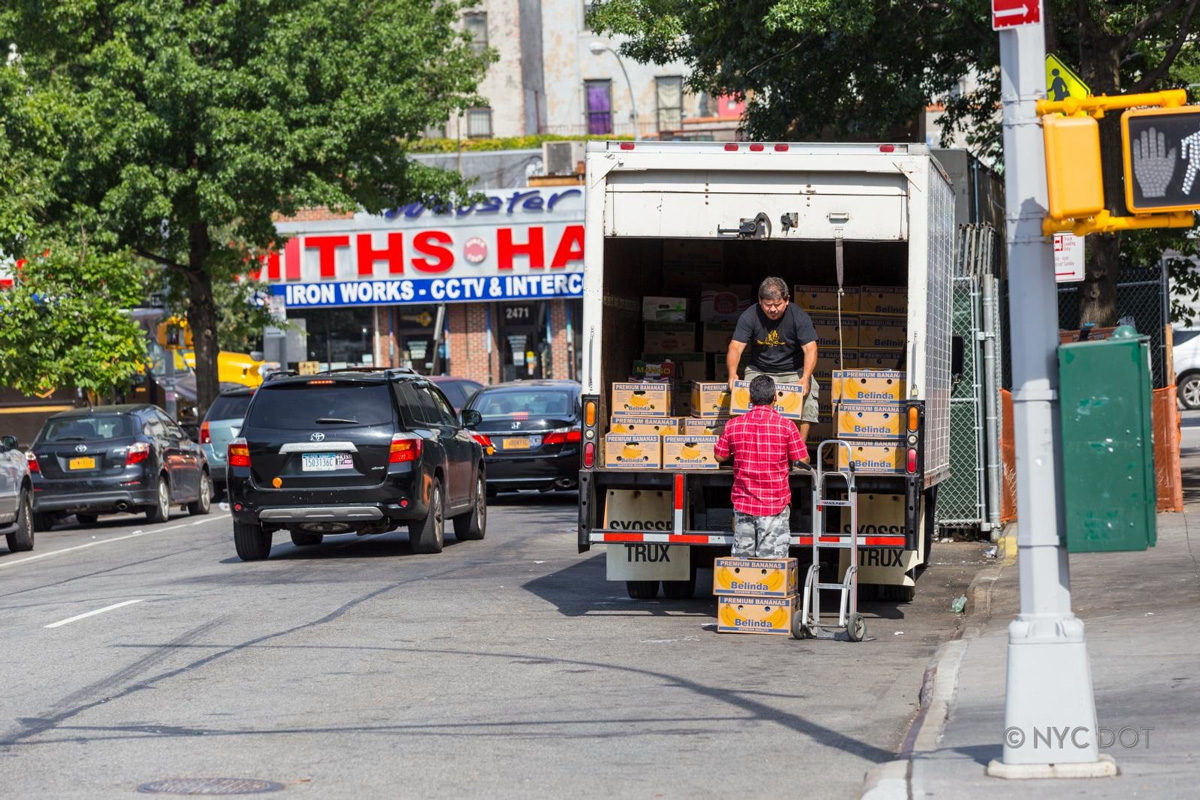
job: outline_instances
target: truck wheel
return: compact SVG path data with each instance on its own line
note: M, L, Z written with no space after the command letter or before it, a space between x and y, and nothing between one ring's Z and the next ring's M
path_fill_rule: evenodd
M323 540L323 534L314 534L296 530L289 531L291 540L298 547L319 545Z
M658 594L660 581L655 580L653 581L626 581L626 586L629 597L633 599L644 600L655 599Z
M262 525L250 523L243 523L234 521L234 536L236 552L240 559L244 561L264 560L268 557L272 544L272 533L264 531Z
M204 515L209 513L211 508L212 494L212 486L211 479L207 471L201 473L199 492L197 500L187 505L188 512L192 515Z
M847 630L848 635L851 641L856 642L860 642L864 640L866 635L866 625L865 620L861 614L854 613L849 616Z
M690 599L694 596L696 585L696 570L693 565L688 581L662 581L662 587L664 596L668 599L675 600L685 600Z
M414 553L442 553L444 542L444 508L442 500L441 482L435 478L430 493L429 509L424 520L409 525L410 544Z
M148 522L153 523L160 523L168 520L170 512L170 494L169 487L166 480L161 476L157 480L156 497L157 499L155 504L147 508L145 512Z
M27 493L22 492L19 505L15 531L6 535L6 540L9 550L13 552L31 551L34 547L35 537L35 527L33 520L32 500Z
M923 546L923 559L918 566L925 567L929 564L933 537L933 533L936 528L936 522L937 486L925 490L923 501L922 527L919 533Z
M484 476L481 471L477 478L474 500L471 511L453 518L455 536L459 541L474 540L480 540L484 538L486 531L487 503L487 495Z

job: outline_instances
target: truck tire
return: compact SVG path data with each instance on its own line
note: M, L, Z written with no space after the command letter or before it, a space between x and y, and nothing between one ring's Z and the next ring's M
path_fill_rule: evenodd
M200 481L199 495L197 500L187 505L187 509L190 515L204 515L209 513L211 508L212 494L212 486L211 479L207 471L202 471Z
M424 520L409 524L410 544L413 552L422 554L441 553L444 545L444 506L442 498L441 482L435 477L430 492L430 499L428 512Z
M27 492L22 492L19 503L16 527L14 531L6 535L6 540L9 550L13 552L31 551L34 547L35 537L35 527L33 518L32 501Z
M244 561L253 561L266 559L270 553L272 542L272 534L265 531L261 525L252 523L243 523L234 521L234 536L236 552L240 559Z
M935 486L924 491L922 514L922 527L919 535L922 541L924 559L917 566L926 567L930 560L930 556L933 540L933 533L936 528L937 487Z
M316 534L295 530L289 531L291 540L295 546L300 547L320 545L323 540L323 534Z
M656 599L659 589L660 581L654 580L652 581L626 581L627 592L630 598L640 600Z
M485 538L487 514L487 496L485 480L481 470L477 477L475 492L471 510L453 518L455 536L459 541L480 540Z

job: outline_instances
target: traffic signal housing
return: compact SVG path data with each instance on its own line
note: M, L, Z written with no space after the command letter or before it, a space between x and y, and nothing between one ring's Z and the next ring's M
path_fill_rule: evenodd
M1126 205L1131 212L1139 214L1158 212L1200 210L1200 106L1184 106L1172 108L1151 108L1126 111L1121 119Z
M1085 218L1096 214L1104 208L1104 199L1099 128L1096 119L1088 116L1044 116L1042 120L1045 147L1049 213L1051 218L1058 220Z

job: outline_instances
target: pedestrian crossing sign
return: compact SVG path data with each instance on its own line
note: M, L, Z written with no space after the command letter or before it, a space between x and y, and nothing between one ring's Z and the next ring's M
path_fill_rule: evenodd
M1072 98L1083 98L1091 96L1090 87L1062 61L1051 53L1046 55L1046 77L1047 99L1053 102L1063 101Z

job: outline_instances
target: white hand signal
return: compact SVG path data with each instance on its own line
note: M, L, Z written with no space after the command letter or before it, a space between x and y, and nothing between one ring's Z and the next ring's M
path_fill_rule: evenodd
M1185 194L1189 194L1195 178L1200 169L1200 130L1183 139L1181 143L1181 157L1188 162L1182 189Z
M1174 173L1176 152L1174 148L1167 151L1164 134L1152 127L1141 132L1138 140L1132 143L1133 171L1144 197L1149 198L1163 197Z

